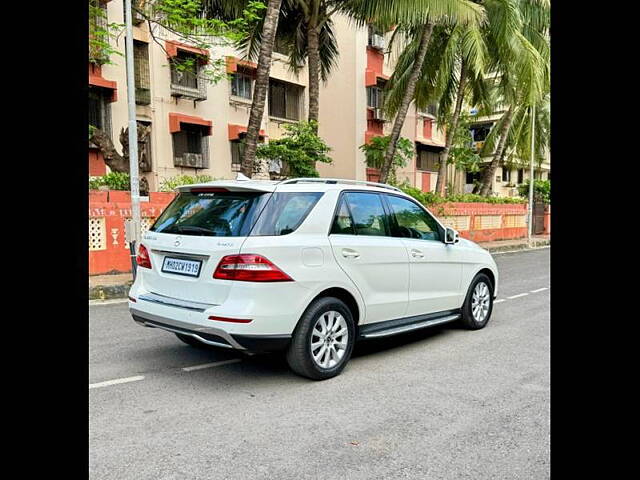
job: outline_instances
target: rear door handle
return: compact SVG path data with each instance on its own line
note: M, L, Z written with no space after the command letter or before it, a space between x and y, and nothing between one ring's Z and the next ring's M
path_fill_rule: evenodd
M356 251L348 248L344 248L343 247L342 252L343 257L348 258L357 258L361 255Z
M411 252L412 257L417 258L424 258L424 254L419 250L415 249L412 249Z

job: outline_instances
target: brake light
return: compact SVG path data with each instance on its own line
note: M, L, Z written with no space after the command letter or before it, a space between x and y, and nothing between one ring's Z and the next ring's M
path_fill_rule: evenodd
M270 261L261 255L251 254L241 254L237 255L229 255L222 258L217 267L212 278L241 281L268 282L293 281L293 279L286 274Z
M138 253L136 258L137 266L146 268L151 269L152 267L150 257L147 248L141 243L138 249Z

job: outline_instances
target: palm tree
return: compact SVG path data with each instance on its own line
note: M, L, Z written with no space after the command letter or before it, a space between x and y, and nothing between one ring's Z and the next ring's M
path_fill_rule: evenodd
M241 165L241 173L250 178L253 174L255 166L257 144L259 136L259 132L264 112L266 96L269 80L271 60L282 0L268 0L268 2L261 33L262 41L261 43L252 102L245 141L245 148Z
M340 10L344 0L283 0L277 34L278 41L285 47L289 60L289 66L292 71L297 73L306 62L308 66L309 107L308 120L318 122L319 112L320 80L327 81L332 69L335 67L338 55L338 48L333 27L332 16ZM253 32L237 44L240 48L247 51L249 59L256 59L259 55L259 50L262 38L258 32Z
M381 25L399 25L399 30L407 33L411 39L408 48L413 53L404 57L410 63L402 73L407 78L402 80L403 88L395 112L395 118L390 137L391 137L380 174L380 182L386 182L391 170L396 147L410 104L414 99L416 88L425 60L430 41L436 24L455 24L478 25L484 21L484 9L479 5L467 0L352 0L349 7L356 15L365 20L374 19Z
M489 195L495 172L507 156L507 147L513 125L521 123L514 121L533 105L538 104L549 91L549 0L516 0L515 5L519 18L519 28L509 43L505 44L492 37L488 37L489 49L498 53L494 56L496 60L494 71L499 74L496 86L506 111L494 127L483 149L483 153L490 152L495 145L491 162L483 171L478 191L482 195Z

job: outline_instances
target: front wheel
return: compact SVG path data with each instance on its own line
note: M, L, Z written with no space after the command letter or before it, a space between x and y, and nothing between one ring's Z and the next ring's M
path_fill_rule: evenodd
M317 300L310 305L301 318L293 334L286 356L290 368L299 375L316 380L328 379L337 375L343 370L351 355L355 339L355 325L351 312L344 302L336 298L330 297L325 297Z
M487 275L480 273L472 281L462 308L462 315L461 322L464 327L468 329L475 330L485 327L489 320L492 312L493 302L493 286Z

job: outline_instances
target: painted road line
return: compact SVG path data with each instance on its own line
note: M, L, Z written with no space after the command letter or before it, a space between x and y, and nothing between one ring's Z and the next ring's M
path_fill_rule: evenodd
M92 384L89 384L89 389L98 388L114 385L126 383L143 380L146 377L142 376L136 376L132 377L129 377L111 380Z
M547 287L542 287L544 288L540 288L535 290L530 291L530 293L536 293L547 290L549 288Z
M499 300L495 300L494 303L495 304L500 303L506 301L505 299L497 299Z
M128 299L111 299L105 300L96 299L92 300L89 300L89 306L102 305L106 305L123 304L128 302Z
M529 294L527 293L523 293L515 295L508 297L506 298L508 299L513 299L521 297L526 296Z
M209 368L230 364L240 362L242 359L231 359L228 360L216 362L182 368L182 370L188 372Z

